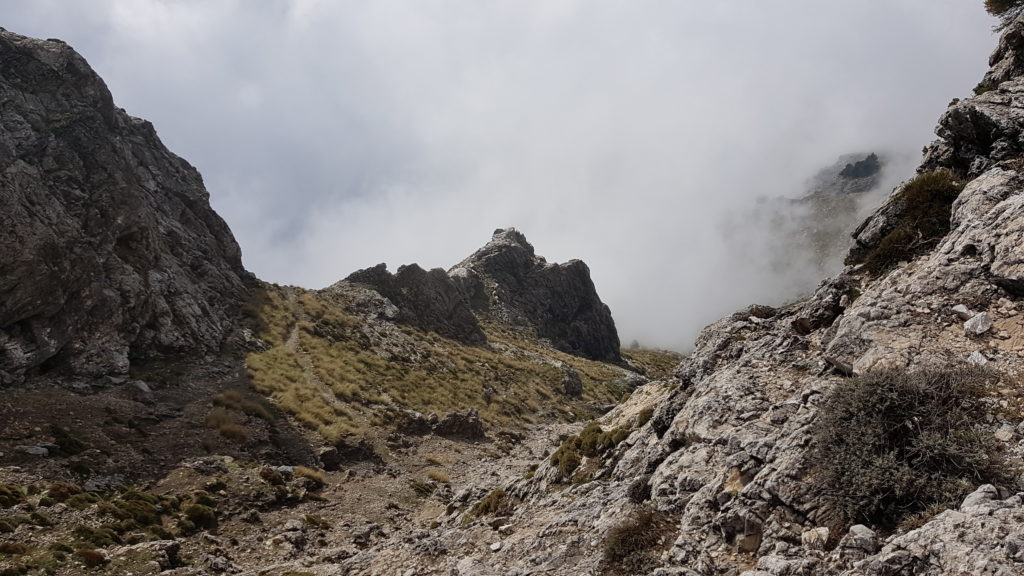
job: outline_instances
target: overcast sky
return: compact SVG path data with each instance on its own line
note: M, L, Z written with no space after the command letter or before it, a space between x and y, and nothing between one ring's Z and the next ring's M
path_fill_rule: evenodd
M764 196L798 196L806 179L847 152L876 150L912 159L890 168L890 178L908 176L949 100L967 95L983 74L996 40L980 0L743 1L641 0L406 0L402 1L246 0L0 0L0 25L17 33L65 40L82 53L106 81L119 107L153 122L166 145L202 171L215 208L226 219L242 246L246 266L264 280L317 288L378 262L448 268L488 240L495 227L517 226L550 262L578 258L588 262L599 292L611 308L624 340L685 349L703 325L750 302L778 303L794 297L792 284L735 258L736 242L722 222ZM741 241L747 263L762 260L763 241Z

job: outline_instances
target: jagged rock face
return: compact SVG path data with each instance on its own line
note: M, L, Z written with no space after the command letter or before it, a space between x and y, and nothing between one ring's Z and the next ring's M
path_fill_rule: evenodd
M621 361L619 340L609 308L600 300L590 276L589 268L582 261L573 260L563 264L552 264L537 256L523 234L513 229L496 230L489 243L449 271L451 277L477 313L489 315L510 325L534 328L539 336L550 340L555 347L568 353L602 361Z
M163 353L204 352L218 349L232 325L232 314L247 290L239 249L226 224L212 211L199 172L163 147L151 124L117 109L107 88L82 57L62 42L26 38L0 29L0 260L0 383L18 382L29 371L59 368L74 374L93 375L127 372L129 359Z
M397 274L391 274L383 263L374 267L357 271L343 281L368 286L391 301L398 309L397 321L471 345L481 345L486 343L486 338L466 300L450 277L441 269L426 271L415 264L398 267Z

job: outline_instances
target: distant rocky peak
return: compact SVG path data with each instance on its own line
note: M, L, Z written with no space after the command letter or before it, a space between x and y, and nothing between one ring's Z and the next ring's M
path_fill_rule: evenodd
M876 153L871 153L863 159L853 163L847 163L845 167L840 171L839 176L846 179L864 178L873 176L880 172L882 166L879 158Z
M503 229L500 228L495 230L490 241L487 246L492 244L499 245L511 245L520 247L526 249L531 255L535 254L534 248L527 240L524 234L512 227Z
M532 328L541 337L549 339L555 347L568 353L602 361L620 361L619 340L609 308L600 300L590 276L589 268L581 261L575 260L562 264L552 264L535 254L533 247L522 233L513 228L496 230L489 243L449 270L449 274L476 313L509 325Z

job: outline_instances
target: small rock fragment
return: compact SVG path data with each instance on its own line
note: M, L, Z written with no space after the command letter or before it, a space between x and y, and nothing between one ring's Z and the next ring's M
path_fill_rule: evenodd
M992 328L993 324L991 317L987 312L983 312L974 316L965 322L963 326L965 333L969 336L979 336L984 334Z
M971 319L975 314L962 304L958 304L951 309L960 319L965 321Z

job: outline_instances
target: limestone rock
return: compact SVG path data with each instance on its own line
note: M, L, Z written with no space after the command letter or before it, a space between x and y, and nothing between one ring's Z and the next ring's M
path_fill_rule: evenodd
M200 175L190 164L165 149L151 123L132 117L116 107L107 88L82 57L63 42L35 40L0 29L0 175L0 384L20 381L26 372L57 369L80 375L126 374L130 359L173 353L217 351L233 326L232 317L246 293L247 274L242 267L239 248L225 223L212 209Z
M991 330L993 323L991 318L987 312L983 312L967 320L963 325L965 333L972 336L980 336Z

